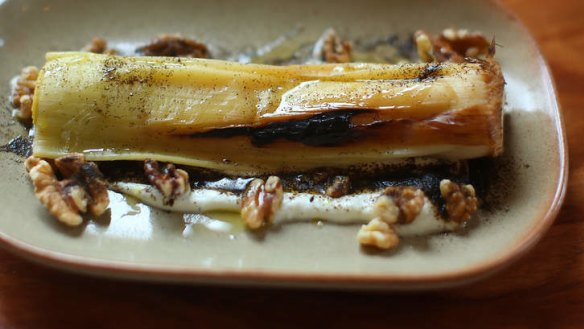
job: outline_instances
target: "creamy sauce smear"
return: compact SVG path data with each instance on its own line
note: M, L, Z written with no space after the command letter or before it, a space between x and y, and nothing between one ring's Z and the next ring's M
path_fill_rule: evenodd
M184 213L185 223L204 226L208 230L225 233L244 229L244 223L239 216L241 201L239 196L229 192L223 192L207 189L194 190L190 194L177 198L172 205L164 204L162 195L156 189L144 184L122 182L115 184L113 188L119 192L137 199L146 204L155 208L173 212ZM317 220L317 226L324 221L339 224L366 224L375 217L373 209L373 205L380 193L365 193L349 195L338 198L332 198L322 195L316 195L308 193L291 193L285 192L283 198L282 205L275 216L273 225L279 225L292 222ZM395 225L397 233L402 236L408 236L425 235L454 230L459 227L456 223L444 221L437 214L437 210L427 198L421 212L412 223L405 225ZM193 233L193 228L189 228L184 234L189 235Z

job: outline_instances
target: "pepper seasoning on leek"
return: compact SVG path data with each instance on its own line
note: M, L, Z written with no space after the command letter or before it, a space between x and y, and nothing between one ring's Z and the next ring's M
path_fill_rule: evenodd
M40 72L33 102L33 120L35 127L34 156L54 158L73 152L81 152L91 161L152 159L240 174L251 174L308 170L321 167L342 167L387 163L408 157L426 157L450 159L464 159L499 155L502 151L502 99L504 83L498 63L478 60L467 63L432 63L393 65L379 64L326 64L279 66L244 64L215 60L155 57L125 57L74 52L47 53L47 62Z

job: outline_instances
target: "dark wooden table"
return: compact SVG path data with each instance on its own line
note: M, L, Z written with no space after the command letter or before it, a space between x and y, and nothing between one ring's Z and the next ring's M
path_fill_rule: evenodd
M584 328L584 187L584 144L580 141L584 133L584 91L584 0L539 1L527 0L503 0L503 4L524 21L541 46L554 75L567 126L571 168L567 197L558 219L546 236L529 255L499 274L473 285L439 292L408 294L384 294L361 293L180 286L116 281L69 274L35 265L0 250L0 328L175 328L181 326L267 328L296 327L302 325L327 328L394 327L438 328L447 326L457 328L479 327L500 328Z

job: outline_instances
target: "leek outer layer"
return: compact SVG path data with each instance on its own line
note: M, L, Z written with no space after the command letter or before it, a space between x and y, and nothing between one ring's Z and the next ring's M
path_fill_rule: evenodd
M493 61L475 61L467 63L413 64L395 65L354 63L281 66L242 64L217 60L153 57L125 57L74 52L47 53L47 61L39 75L33 103L33 121L36 129L33 150L34 156L54 158L73 152L81 152L91 161L153 159L229 172L250 174L307 170L323 167L343 167L389 163L405 158L420 157L463 159L499 155L502 151L502 100L504 83L499 66ZM337 113L350 113L345 131L332 131L351 136L335 144L315 145L287 137L287 129L270 142L257 145L249 135L256 131Z

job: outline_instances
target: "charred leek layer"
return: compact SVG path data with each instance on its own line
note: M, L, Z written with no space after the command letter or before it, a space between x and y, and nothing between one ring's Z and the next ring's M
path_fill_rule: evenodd
M242 64L214 60L142 57L123 57L71 52L47 54L47 62L39 75L33 105L33 118L36 129L33 151L36 156L52 158L73 152L83 152L88 160L141 160L147 158L237 173L258 173L305 170L318 167L345 166L389 162L401 158L422 156L461 159L500 154L502 146L501 106L503 81L498 65L493 62L391 65L369 64L327 64L278 67L274 66ZM316 131L312 128L331 118L335 118L331 127ZM318 143L331 137L330 142Z

